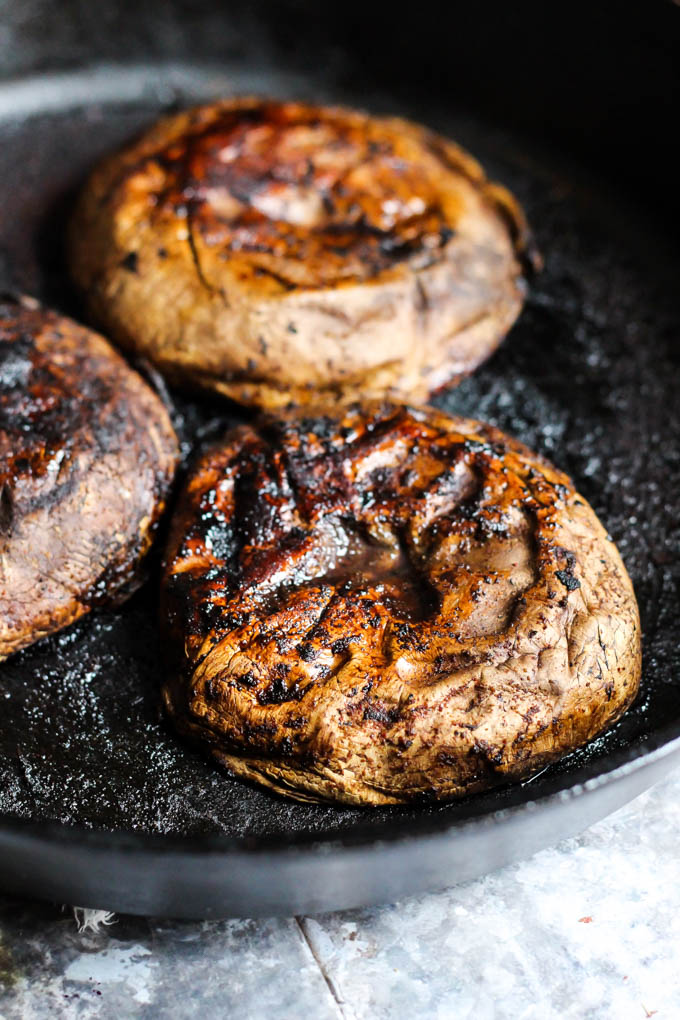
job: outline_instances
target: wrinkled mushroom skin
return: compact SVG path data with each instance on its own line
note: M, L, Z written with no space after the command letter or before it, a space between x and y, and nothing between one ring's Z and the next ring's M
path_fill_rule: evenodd
M172 525L163 581L163 623L175 658L164 691L166 709L180 732L204 744L229 770L294 798L374 805L456 797L529 774L593 738L621 715L639 690L640 632L636 598L619 554L593 512L564 474L495 428L435 411L375 403L352 406L334 415L311 411L236 429L200 459L190 474Z
M214 389L242 403L270 409L338 397L382 396L419 401L443 385L460 380L493 352L519 313L525 291L521 263L526 254L527 232L521 212L508 191L488 181L476 161L456 145L415 124L393 118L374 118L349 110L237 98L164 119L136 143L97 168L84 191L71 226L71 268L96 320L122 345L143 353L173 380Z
M0 302L0 659L77 620L95 604L131 591L137 581L139 564L151 542L178 459L178 444L168 415L160 400L104 339L72 321L29 302Z

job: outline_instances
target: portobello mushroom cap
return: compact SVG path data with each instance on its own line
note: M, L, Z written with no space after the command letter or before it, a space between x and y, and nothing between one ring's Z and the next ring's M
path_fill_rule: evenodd
M529 252L526 225L517 203L505 189L488 181L478 163L457 145L420 126L400 119L374 117L344 109L243 98L223 101L164 119L136 142L95 170L78 204L70 231L71 270L96 319L117 342L146 356L172 380L214 389L244 404L270 409L328 399L375 396L418 401L471 372L494 351L520 311L525 291L522 264Z
M189 477L172 525L164 572L162 610L173 661L163 691L165 707L179 732L201 743L232 772L298 799L373 805L455 797L528 775L592 739L625 712L639 688L640 630L636 598L617 549L570 479L527 448L491 426L426 409L370 402L329 413L292 414L237 428L200 458Z
M103 338L29 299L0 302L0 659L74 622L96 604L128 594L139 580L139 563L150 546L178 458L178 443L165 406L144 381Z

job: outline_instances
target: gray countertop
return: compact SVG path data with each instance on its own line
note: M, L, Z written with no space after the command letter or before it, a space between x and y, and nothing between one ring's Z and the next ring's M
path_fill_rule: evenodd
M71 909L0 896L0 1018L55 1018L199 1017L255 1020L277 1018L399 1018L441 1020L472 1018L638 1020L655 1015L661 1020L680 1018L680 770L662 783L580 836L480 880L388 906L311 917L193 923L122 917L96 931L78 929Z

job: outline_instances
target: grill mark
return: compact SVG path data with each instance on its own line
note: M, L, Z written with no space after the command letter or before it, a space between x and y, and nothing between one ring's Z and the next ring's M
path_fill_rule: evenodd
M14 519L14 503L12 490L8 482L5 482L0 489L0 534L5 537L9 537L11 533Z

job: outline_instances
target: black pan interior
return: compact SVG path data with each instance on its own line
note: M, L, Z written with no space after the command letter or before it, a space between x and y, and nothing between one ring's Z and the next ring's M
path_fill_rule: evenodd
M643 619L645 659L642 695L613 731L530 782L450 805L364 811L292 803L232 779L175 738L159 715L160 653L156 629L157 555L151 559L148 582L125 606L97 610L80 623L18 655L0 667L0 815L36 821L55 820L91 829L196 836L212 832L256 843L416 832L533 799L592 777L680 733L680 557L680 403L677 392L680 351L680 311L676 297L680 258L666 224L647 214L642 203L618 193L615 173L595 178L563 158L556 159L519 131L429 100L370 93L357 85L327 88L322 96L413 116L453 136L480 157L491 175L511 186L526 209L546 261L520 320L497 355L476 375L435 401L447 410L489 420L539 450L572 475L617 542L634 581ZM161 112L216 90L213 76L184 69L178 87L140 87L138 97L116 95L115 76L89 103L87 79L77 75L55 84L49 114L32 112L30 86L20 115L7 110L0 129L0 289L33 293L64 311L83 317L64 271L62 230L75 190L94 161L148 124ZM171 393L185 456L240 418L233 405ZM319 80L271 78L269 91L320 98ZM239 87L238 75L217 88Z

